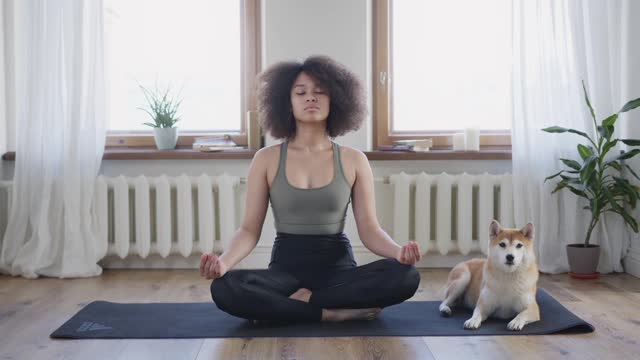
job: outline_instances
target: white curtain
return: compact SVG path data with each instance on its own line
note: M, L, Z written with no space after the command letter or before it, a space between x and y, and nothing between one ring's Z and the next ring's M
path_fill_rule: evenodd
M11 40L7 54L12 58L14 81L7 86L15 93L17 136L15 170L13 184L12 206L0 253L0 268L3 272L32 278L40 275L56 277L80 277L100 275L102 270L97 264L95 218L91 210L94 186L104 150L105 138L105 90L103 63L103 4L101 0L15 0L5 2L8 20L4 29Z
M555 125L581 130L593 137L596 130L583 97L581 81L585 81L598 121L619 110L627 100L625 79L630 70L626 61L628 13L627 0L602 1L596 0L575 1L565 0L515 0L513 4L513 37L514 53L513 76L513 138L514 209L516 222L522 225L531 220L536 224L536 247L541 272L556 273L568 271L566 244L584 242L591 213L583 208L587 201L567 191L561 191L551 196L555 180L543 184L544 178L562 169L559 158L579 159L576 146L587 139L571 134L548 134L540 129ZM598 271L603 273L623 271L621 261L628 247L629 232L617 214L607 213L593 232L590 243L601 245L601 256ZM618 149L613 149L609 154L615 154Z

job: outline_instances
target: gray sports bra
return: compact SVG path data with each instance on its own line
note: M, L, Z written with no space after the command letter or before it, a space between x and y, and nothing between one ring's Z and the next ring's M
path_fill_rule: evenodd
M351 186L344 175L340 158L339 145L333 142L334 175L332 180L328 185L318 188L304 189L291 186L286 177L286 160L288 141L281 142L279 165L275 178L269 190L269 196L274 217L276 231L285 233L317 235L322 234L335 234L343 232L347 208L349 204L351 195Z

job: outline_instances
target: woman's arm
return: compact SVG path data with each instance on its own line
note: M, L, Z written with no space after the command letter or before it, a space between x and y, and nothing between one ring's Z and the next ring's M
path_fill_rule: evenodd
M225 249L220 258L229 268L232 268L249 254L257 244L261 233L268 206L268 200L267 166L268 162L264 152L268 149L262 149L255 154L250 167L247 182L246 204L244 216L242 224L233 236L228 249Z
M393 258L403 263L413 264L421 259L420 252L417 243L413 242L401 247L382 229L377 219L375 207L374 178L367 158L362 152L354 149L352 158L355 164L356 176L352 191L352 206L357 226L359 236L364 245L371 251L377 255L388 258Z

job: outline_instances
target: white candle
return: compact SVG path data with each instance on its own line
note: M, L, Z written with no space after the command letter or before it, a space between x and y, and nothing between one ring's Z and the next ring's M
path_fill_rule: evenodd
M478 128L466 128L465 130L466 146L466 150L469 151L479 151L480 149L480 143L479 138L480 132Z
M465 145L465 134L463 133L456 133L458 134L453 134L453 150L456 151L464 151L466 146Z

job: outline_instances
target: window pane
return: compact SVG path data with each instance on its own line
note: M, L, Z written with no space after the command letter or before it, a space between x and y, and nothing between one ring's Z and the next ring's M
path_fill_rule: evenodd
M475 127L482 129L509 129L511 121L510 106L511 57L510 16L510 0L427 0L402 0L392 2L393 92L393 131L451 130Z
M176 125L183 130L201 130L240 131L241 113L240 5L238 1L182 0L105 0L106 60L110 107L109 130L152 130L143 122L153 122L149 115L138 108L147 106L139 84L147 88L165 88L170 85L175 95L179 94L183 100L178 112L180 120Z

